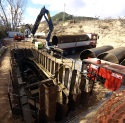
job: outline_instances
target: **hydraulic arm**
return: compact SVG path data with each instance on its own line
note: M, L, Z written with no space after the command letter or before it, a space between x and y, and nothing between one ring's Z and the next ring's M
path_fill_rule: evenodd
M34 25L31 31L31 32L33 35L34 36L37 30L41 20L44 15L44 19L45 18L47 22L49 27L49 31L47 37L46 36L47 45L49 45L50 37L53 30L53 25L50 15L49 11L44 7L43 7L40 12L39 15L38 15ZM46 17L46 15L47 15L47 16Z

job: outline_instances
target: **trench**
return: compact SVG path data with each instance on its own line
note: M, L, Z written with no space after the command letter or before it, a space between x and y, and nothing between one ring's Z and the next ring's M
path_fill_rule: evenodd
M36 61L37 61L35 57L34 57L31 49L15 49L11 51L11 58L13 62L12 66L13 70L15 70L18 68L20 75L21 76L16 76L14 71L13 72L13 78L18 78L13 82L18 86L16 86L14 91L18 91L22 96L20 98L21 106L19 107L23 112L22 118L27 122L25 123L31 123L34 119L34 123L36 123L41 122L38 120L42 120L42 122L50 122L54 121L58 122L64 122L68 120L74 116L80 114L78 113L82 112L90 106L90 103L88 107L88 102L90 95L90 94L82 90L82 92L77 94L78 93L74 94L70 92L70 89L68 90L69 94L63 93L66 92L59 89L61 87L58 83L56 84L51 80L49 80L49 76L48 76L44 73L45 71L38 65ZM20 78L24 84L19 85L18 80ZM92 104L96 103L95 97L93 95L94 100ZM82 107L83 108L78 109L78 107L81 103ZM22 109L27 108L29 111L27 112ZM76 75L76 71L74 70L72 74ZM15 107L14 106L14 111L17 112L18 112ZM76 78L72 78L74 83ZM25 98L25 103L22 103ZM72 111L74 111L74 113L72 116ZM19 112L18 115L20 114L21 116L21 112ZM37 55L37 54L38 53L34 54ZM20 91L24 90L23 91L23 92ZM24 95L21 94L23 93Z

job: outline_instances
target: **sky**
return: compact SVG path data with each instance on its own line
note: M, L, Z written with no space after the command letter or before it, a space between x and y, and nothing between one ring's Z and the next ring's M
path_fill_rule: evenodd
M28 0L27 3L26 9L24 15L23 23L34 24L35 21L37 16L39 13L42 7L45 6L49 11L51 15L52 16L53 16L58 13L64 11L69 14L71 14L75 16L82 16L93 17L97 17L101 19L112 18L119 18L125 17L125 0Z

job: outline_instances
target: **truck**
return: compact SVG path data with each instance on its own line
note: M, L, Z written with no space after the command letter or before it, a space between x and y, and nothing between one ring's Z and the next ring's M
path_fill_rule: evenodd
M9 31L7 33L9 38L14 38L15 35L20 33L21 32Z
M97 43L97 39L99 38L97 34L93 33L85 33L87 34L75 35L62 35L56 36L55 34L52 38L52 46L54 46L53 49L55 51L62 51L63 53L63 55L73 54L71 55L75 54L76 51L79 50L86 48L95 48ZM59 50L60 49L62 50Z
M10 31L6 32L8 33L8 37L11 38L13 38L15 40L20 41L25 39L24 34L20 32Z
M18 33L20 34L15 34L14 36L14 40L19 41L26 39L25 38L25 37L23 33Z

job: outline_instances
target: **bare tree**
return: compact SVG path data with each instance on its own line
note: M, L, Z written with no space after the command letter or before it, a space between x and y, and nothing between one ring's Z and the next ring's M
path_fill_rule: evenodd
M1 8L0 18L7 30L8 29L9 29L11 26L12 30L17 30L17 28L22 20L24 11L26 6L26 0L0 0L0 10Z

